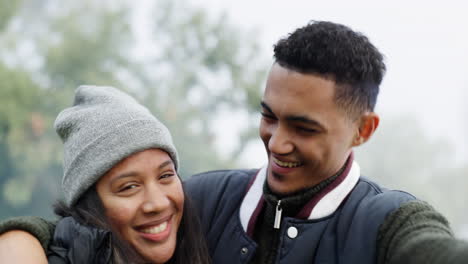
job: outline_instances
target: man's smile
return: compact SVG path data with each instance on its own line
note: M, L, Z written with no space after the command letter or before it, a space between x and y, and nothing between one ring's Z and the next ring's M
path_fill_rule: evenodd
M273 162L277 164L279 166L285 168L293 168L301 166L303 164L300 162L296 162L282 161L272 156L272 158Z

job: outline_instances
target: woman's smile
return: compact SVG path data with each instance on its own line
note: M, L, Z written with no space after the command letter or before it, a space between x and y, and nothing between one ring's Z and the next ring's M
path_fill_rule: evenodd
M156 242L161 242L166 240L169 236L171 232L171 228L172 226L171 224L173 219L172 215L168 218L166 218L163 222L157 221L161 223L158 224L154 224L150 226L146 225L142 227L137 228L137 230L141 236L145 239L150 240Z

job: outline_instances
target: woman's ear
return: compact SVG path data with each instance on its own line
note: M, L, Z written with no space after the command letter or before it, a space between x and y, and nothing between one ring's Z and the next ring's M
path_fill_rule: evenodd
M358 132L353 142L353 147L361 145L369 140L376 130L379 124L380 119L378 115L376 113L372 112L367 112L362 115L361 116L357 122L358 122Z

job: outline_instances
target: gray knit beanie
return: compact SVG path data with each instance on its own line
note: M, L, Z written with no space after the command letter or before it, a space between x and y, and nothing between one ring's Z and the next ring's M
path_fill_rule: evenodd
M58 115L54 125L57 132L64 144L64 171L62 186L65 197L65 202L68 206L72 206L88 188L94 184L98 179L119 162L130 155L147 149L156 148L166 151L172 159L177 170L178 166L178 157L169 130L150 113L148 109L141 105L132 97L112 87L86 86L79 86L75 93L75 98L73 106L64 110Z

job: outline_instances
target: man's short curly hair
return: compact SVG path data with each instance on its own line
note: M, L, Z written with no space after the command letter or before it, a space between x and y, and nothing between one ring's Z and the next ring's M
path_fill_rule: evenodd
M375 106L380 84L382 80L386 70L382 55L366 36L343 25L322 21L314 21L296 30L287 37L280 40L274 47L274 56L277 63L283 67L303 73L317 74L335 81L337 85L335 100L346 112L353 115L367 111L373 111Z

